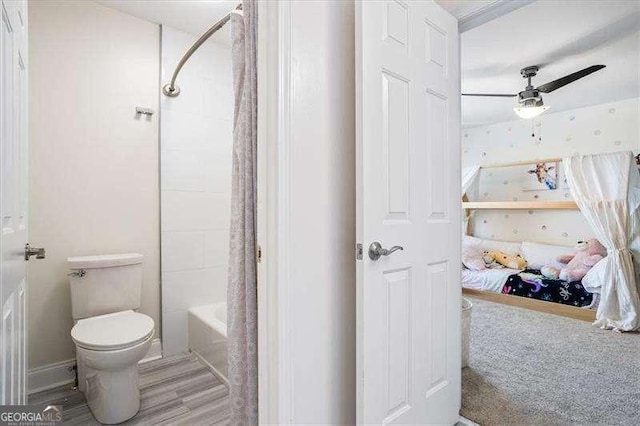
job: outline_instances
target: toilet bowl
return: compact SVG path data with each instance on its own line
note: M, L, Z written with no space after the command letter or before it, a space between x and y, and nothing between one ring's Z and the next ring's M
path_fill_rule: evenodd
M76 345L79 387L85 394L89 406L94 416L100 423L113 424L122 422L134 416L140 408L140 399L138 385L138 362L143 359L151 345L154 334L154 321L146 315L128 310L79 320L72 329L71 336Z
M143 255L136 253L98 255L68 258L71 295L72 315L76 322L70 334L76 346L78 383L79 390L84 393L90 409L97 420L105 424L120 423L134 416L140 408L140 397L138 387L138 364L150 348L154 334L154 321L148 316L135 311L140 308L143 274Z

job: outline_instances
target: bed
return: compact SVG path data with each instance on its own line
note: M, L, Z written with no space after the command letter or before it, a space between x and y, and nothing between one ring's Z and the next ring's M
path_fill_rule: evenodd
M492 301L593 322L599 298L591 289L586 288L581 281L569 282L555 279L548 279L542 276L539 269L545 264L553 263L558 255L573 250L568 247L526 242L518 243L487 240L465 236L463 242L463 251L470 246L480 250L495 250L522 255L529 263L530 269L520 270L507 268L474 270L468 269L463 265L461 277L462 281L463 293L479 298Z

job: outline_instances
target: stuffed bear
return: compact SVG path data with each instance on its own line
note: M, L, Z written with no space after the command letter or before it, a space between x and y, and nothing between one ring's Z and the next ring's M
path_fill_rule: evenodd
M489 251L485 252L485 256L494 259L498 263L503 266L511 269L515 269L522 270L526 269L527 263L523 257L519 254L514 256L498 251Z
M497 262L494 257L490 255L488 251L484 251L482 259L483 258L485 265L487 269L502 269L505 267L504 266Z
M570 282L581 280L591 268L607 254L606 248L596 239L591 239L587 241L579 241L576 247L577 252L575 254L559 256L556 261L567 265L560 269L550 266L544 266L541 270L541 274L547 278L554 279L558 279Z

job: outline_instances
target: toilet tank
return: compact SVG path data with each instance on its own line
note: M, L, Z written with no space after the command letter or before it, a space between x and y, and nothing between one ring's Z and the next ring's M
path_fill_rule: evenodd
M75 320L110 313L139 308L142 283L142 269L143 255L136 253L73 257L68 258L72 305L72 315Z

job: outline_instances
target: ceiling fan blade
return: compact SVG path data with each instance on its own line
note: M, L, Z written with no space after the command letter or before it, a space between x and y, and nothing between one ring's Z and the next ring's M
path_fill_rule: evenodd
M584 77L597 71L605 67L605 65L594 65L584 69L568 75L561 78L537 87L537 90L544 93L549 93L554 91L566 85Z
M469 93L462 93L462 96L473 96L492 97L516 97L519 95L515 94L487 94Z

